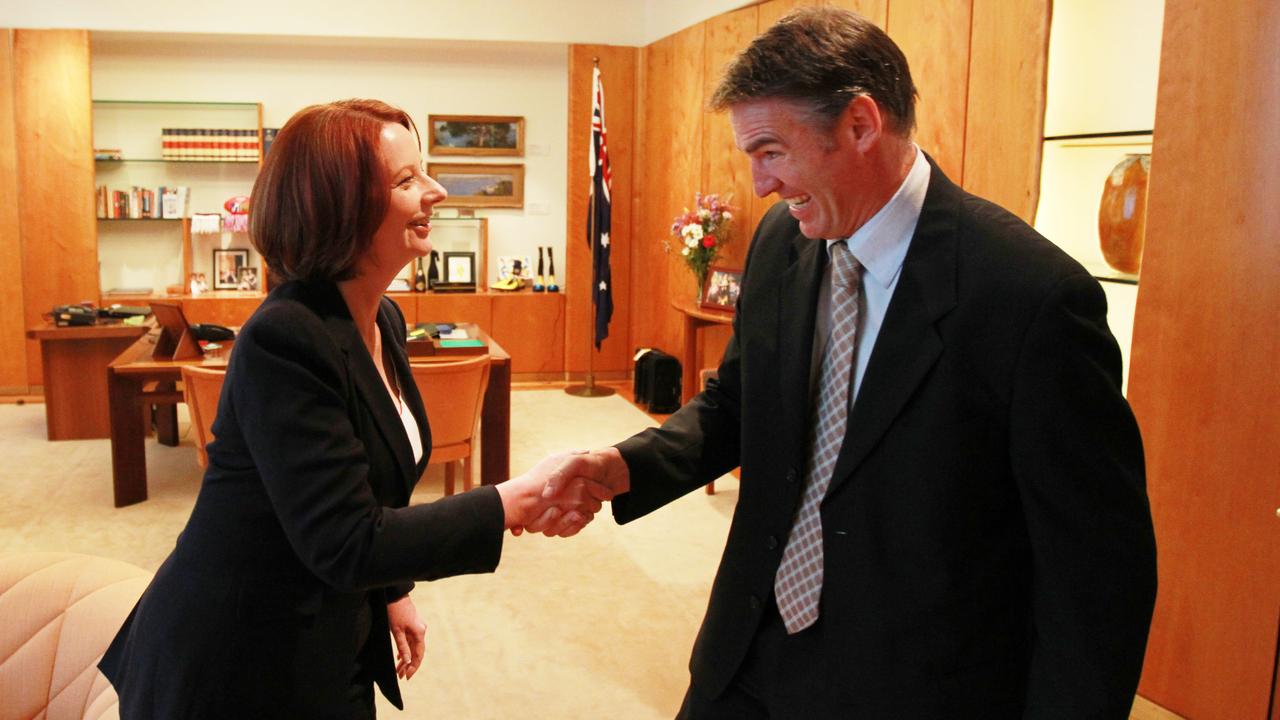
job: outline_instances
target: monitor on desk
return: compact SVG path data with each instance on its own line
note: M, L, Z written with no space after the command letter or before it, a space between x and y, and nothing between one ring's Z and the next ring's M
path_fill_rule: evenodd
M152 300L150 304L160 330L153 355L154 360L184 360L199 357L204 353L192 333L179 301Z

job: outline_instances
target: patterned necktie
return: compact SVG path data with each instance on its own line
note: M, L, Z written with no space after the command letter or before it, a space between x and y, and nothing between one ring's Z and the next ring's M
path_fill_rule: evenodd
M823 580L823 542L820 506L828 488L846 429L858 322L858 307L861 266L849 251L845 241L832 244L831 326L826 350L821 367L820 383L814 403L813 428L806 465L805 488L775 580L775 597L788 634L794 634L810 626L817 620L819 599Z

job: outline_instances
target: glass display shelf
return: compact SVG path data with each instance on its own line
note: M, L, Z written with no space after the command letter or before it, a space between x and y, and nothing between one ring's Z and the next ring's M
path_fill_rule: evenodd
M1139 276L1135 274L1130 274L1113 271L1109 273L1102 273L1094 272L1093 277L1099 281L1127 285L1131 285L1135 286L1139 284Z
M196 107L256 109L259 103L255 102L221 101L175 101L141 100L95 99L91 103L98 105L145 106L171 106Z
M1068 134L1048 136L1042 137L1045 142L1055 141L1074 141L1096 139L1151 136L1154 130L1129 130L1127 131L1112 131L1092 133Z
M191 159L167 159L146 157L148 158L95 158L95 162L104 164L147 163L182 164L218 164L255 165L259 162L257 158L247 159L207 159L203 160Z
M100 222L181 222L184 218L153 218L143 217L133 218L129 217L113 218L106 218L100 217L96 219Z
M1101 282L1126 285L1138 285L1139 275L1117 271L1107 263L1102 252L1098 226L1099 207L1108 178L1118 163L1131 154L1151 154L1153 136L1150 130L1121 130L1117 131L1050 136L1045 137L1042 146L1042 169L1039 204L1035 218L1035 229L1055 243L1083 265L1088 272Z
M127 196L131 202L163 204L161 187L187 190L181 213L223 213L228 203L250 194L260 163L262 106L260 102L99 98L92 101L95 183L98 187L98 214L105 216L104 203L110 205ZM244 238L228 232L192 237L189 218L100 218L98 239L100 288L188 288L192 272L210 272L211 246L247 252L249 267L261 264Z

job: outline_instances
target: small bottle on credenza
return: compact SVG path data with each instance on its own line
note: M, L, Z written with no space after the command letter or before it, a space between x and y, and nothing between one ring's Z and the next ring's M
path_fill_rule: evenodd
M427 281L423 266L422 258L418 258L415 262L415 273L413 287L414 291L421 293L427 291Z
M429 269L427 279L427 284L429 288L434 289L435 285L440 281L439 270L437 263L438 258L438 254L436 250L432 250L430 254Z

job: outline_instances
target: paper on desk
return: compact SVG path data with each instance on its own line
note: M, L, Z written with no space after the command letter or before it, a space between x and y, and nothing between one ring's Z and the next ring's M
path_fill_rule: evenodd
M456 328L446 333L442 333L440 336L441 340L446 339L455 340L466 339L469 337L465 329L460 328Z

